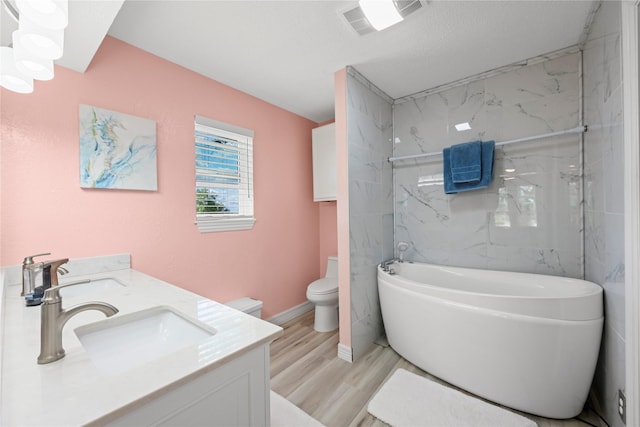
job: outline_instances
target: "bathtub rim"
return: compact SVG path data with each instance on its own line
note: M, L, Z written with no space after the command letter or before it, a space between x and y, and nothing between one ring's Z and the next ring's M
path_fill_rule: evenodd
M546 318L561 321L586 321L604 319L603 298L603 289L599 285L585 280L558 276L540 275L532 273L517 273L529 276L542 276L550 278L567 279L587 283L592 292L573 296L569 295L556 296L552 295L512 295L485 293L468 290L450 288L433 284L419 282L408 278L400 273L394 274L387 272L379 265L377 269L378 282L385 280L392 285L407 291L434 298L451 302L456 302L477 309L485 309L499 313L527 316L533 318ZM446 268L459 269L467 272L474 271L487 271L508 274L513 272L493 270L483 270L474 268L447 266L418 262L405 262L411 264L428 266L425 268ZM396 260L390 267L400 265ZM424 292L425 290L433 293Z

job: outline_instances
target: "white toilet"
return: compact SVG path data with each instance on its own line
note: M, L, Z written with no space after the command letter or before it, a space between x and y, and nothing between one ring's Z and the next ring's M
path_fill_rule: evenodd
M315 314L314 329L319 332L328 332L337 329L339 324L338 317L338 261L337 257L328 257L327 267L325 277L317 280L313 282L308 286L306 296L308 300L315 304Z

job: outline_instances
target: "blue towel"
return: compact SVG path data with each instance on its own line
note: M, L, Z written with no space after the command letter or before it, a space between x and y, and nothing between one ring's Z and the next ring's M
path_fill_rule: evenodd
M481 140L454 145L450 147L450 156L452 179L453 183L478 183L481 179Z
M445 148L443 151L443 166L444 188L446 194L454 194L460 192L474 190L489 187L493 178L493 165L495 141L486 141L481 143L481 177L480 181L473 183L469 182L465 183L454 183L452 179L451 160L451 148Z

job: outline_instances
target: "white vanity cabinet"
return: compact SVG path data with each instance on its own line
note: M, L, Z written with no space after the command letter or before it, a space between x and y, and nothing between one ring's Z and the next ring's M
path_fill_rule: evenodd
M112 264L101 259L72 260L74 268L83 272L73 275L71 281L111 279L121 285L113 288L86 290L85 294L63 296L63 307L96 301L112 304L120 311L112 319L97 311L87 311L68 319L62 331L62 342L67 356L50 364L40 365L36 360L40 347L41 310L37 307L26 307L21 295L21 266L0 268L0 389L4 391L0 400L0 426L216 426L268 426L270 422L270 343L283 334L280 327L132 269L127 255L125 266L113 264L114 269L102 268ZM134 346L117 341L126 335L137 336L134 329L140 326L139 334L147 334L147 329L138 320L151 318L146 313L154 310L169 311L198 327L216 332L182 344L174 338L175 350L158 348L158 354L136 350ZM119 353L123 358L112 358L112 365L96 358L96 350L88 348L78 333L91 327L95 330L120 331L109 327L129 325L128 333L114 333L110 340L123 346ZM181 331L167 322L161 328L170 338ZM140 363L134 352L144 353Z
M336 150L335 129L335 123L312 129L313 180L314 201L333 201L337 200Z
M270 418L269 351L269 344L251 350L223 365L159 396L110 423L103 424L109 426L174 426L178 427L199 426L268 426Z

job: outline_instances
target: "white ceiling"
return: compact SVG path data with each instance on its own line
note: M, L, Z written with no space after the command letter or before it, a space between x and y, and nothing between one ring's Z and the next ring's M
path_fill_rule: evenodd
M357 1L299 0L295 1L239 0L232 1L150 0L70 0L70 25L66 33L65 56L56 63L80 71L85 70L104 35L104 29L113 21L108 31L109 35L218 81L317 122L334 118L333 73L349 64L394 99L525 59L577 44L596 1L586 0L563 1L485 0L466 1L436 0L423 2L424 7L401 23L383 31L360 36L348 26L341 12L356 7ZM83 9L84 23L74 22L73 11Z

